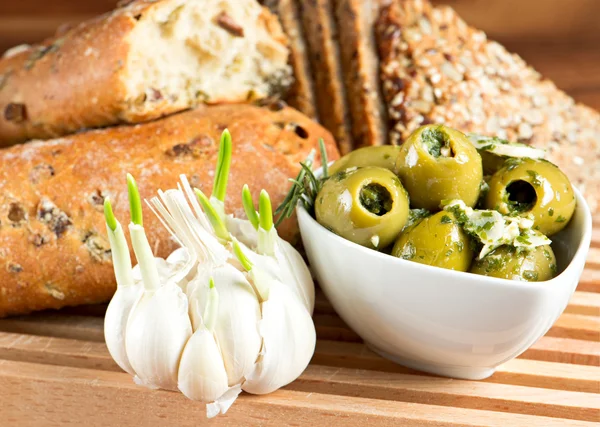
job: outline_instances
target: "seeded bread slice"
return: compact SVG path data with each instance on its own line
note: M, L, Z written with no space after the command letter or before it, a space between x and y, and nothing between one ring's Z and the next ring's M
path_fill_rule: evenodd
M43 139L67 134L86 128L104 127L124 122L135 123L150 120L190 108L202 103L235 103L274 95L283 91L291 82L288 61L287 39L276 17L254 0L135 0L107 14L83 23L36 46L24 46L8 51L0 61L0 146L37 138Z
M287 93L285 99L288 104L313 119L317 119L316 99L315 95L313 78L312 77L309 58L302 26L302 20L299 14L298 5L296 0L268 0L263 2L265 6L269 7L272 12L278 15L283 29L289 40L290 57L289 62L293 69L294 77L294 81Z
M317 107L320 121L334 136L343 155L353 149L351 132L350 117L343 78L338 40L337 27L334 16L334 7L333 0L309 0L300 2L300 13L303 20L304 30L308 45L311 63L315 80L315 86L317 97Z
M352 120L352 132L355 149L360 147L385 144L387 140L386 128L387 124L385 105L380 89L379 78L379 64L375 39L374 25L378 15L380 0L336 0L336 15L339 32L339 40L344 78L348 99L348 105Z
M550 160L558 165L585 194L593 211L597 211L600 189L600 113L579 104L526 64L519 56L509 53L500 44L487 40L486 34L469 26L449 7L434 7L426 0L397 1L381 10L377 25L378 43L381 61L381 79L390 121L390 138L393 143L400 143L420 125L431 123L443 123L464 131L506 138L546 149Z

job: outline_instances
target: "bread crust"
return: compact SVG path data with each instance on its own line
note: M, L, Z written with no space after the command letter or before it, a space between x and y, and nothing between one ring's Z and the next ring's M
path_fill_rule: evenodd
M360 0L336 0L336 14L339 32L339 40L344 78L347 92L348 104L352 119L352 132L354 144L354 149L367 146L378 145L383 145L387 143L387 122L385 106L379 83L379 66L377 50L375 42L374 26L378 15L378 11L381 0L364 1Z
M300 13L303 20L304 30L309 48L311 64L314 73L318 113L320 121L335 137L342 154L348 153L353 147L349 112L342 72L338 36L334 14L333 0L308 0L300 3Z
M295 0L273 0L262 2L268 7L277 14L281 22L282 27L289 40L290 56L290 65L292 66L294 74L294 80L285 98L286 102L291 106L313 119L318 119L314 83L311 71L309 58L302 25L302 20L299 14L298 7L298 2Z
M50 141L35 141L0 151L0 317L45 309L107 301L116 290L102 206L105 197L110 197L117 219L126 227L128 220L128 203L125 175L128 171L136 177L142 198L152 198L159 189L175 188L180 174L186 174L192 185L201 188L208 195L211 191L220 134L227 127L233 137L233 156L226 203L227 211L243 217L240 195L243 185L247 183L256 197L262 188L267 189L276 208L290 188L287 179L297 173L299 164L318 143L319 138L324 138L330 160L339 158L334 140L328 131L295 110L275 104L270 109L244 105L205 106L150 123L91 131ZM144 209L144 222L149 240L157 256L167 256L177 246L149 209ZM297 225L293 219L282 223L279 234L291 241L297 240Z
M136 123L151 120L193 107L190 102L177 102L159 93L153 100L142 100L144 109L134 105L136 100L128 99L127 89L124 83L127 59L130 52L130 43L128 38L142 17L172 0L139 0L128 2L111 12L82 23L64 32L60 32L38 45L13 50L0 60L0 146L6 146L33 138L44 139L65 135L85 129L104 127L122 123ZM258 21L283 46L287 45L287 40L276 17L264 7ZM231 102L242 102L246 99L236 95L228 98L208 100L210 103Z
M442 123L462 131L503 138L546 149L548 159L559 166L569 177L572 183L583 191L593 212L598 212L600 193L600 113L576 102L529 66L517 55L509 53L499 44L488 40L484 33L469 26L449 7L434 7L426 0L397 1L382 9L377 24L378 43L381 61L381 78L390 120L390 139L392 143L401 143L410 133L423 124Z

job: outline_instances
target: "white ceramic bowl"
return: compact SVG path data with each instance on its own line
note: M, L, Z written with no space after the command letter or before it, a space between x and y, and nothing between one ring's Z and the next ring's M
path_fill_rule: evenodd
M408 367L444 376L469 379L482 379L491 376L497 367L521 354L545 334L562 313L577 285L583 269L590 243L592 227L589 208L579 192L575 191L578 203L576 211L569 225L552 239L560 273L554 279L544 282L518 282L437 268L397 258L365 248L339 237L318 224L303 207L298 207L297 212L303 243L318 282L338 314L375 352Z

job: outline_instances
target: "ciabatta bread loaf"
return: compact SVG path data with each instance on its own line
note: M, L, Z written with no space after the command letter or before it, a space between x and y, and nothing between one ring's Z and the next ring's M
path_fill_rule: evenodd
M419 126L430 123L443 123L463 131L496 136L546 149L550 160L558 165L585 194L593 211L597 210L600 191L600 113L579 104L526 64L519 56L509 53L500 44L487 40L485 33L468 26L450 7L433 7L427 0L396 1L381 11L377 27L381 66L381 77L391 125L390 138L392 143L400 143Z
M270 109L244 105L201 106L197 109L145 124L92 131L58 139L32 142L0 151L0 317L38 310L107 301L116 289L102 207L104 198L110 196L117 217L124 225L130 221L125 174L131 172L137 181L143 198L151 198L160 189L176 188L179 174L186 174L191 184L210 194L217 157L219 137L226 127L231 131L233 143L233 156L226 203L229 212L242 216L241 191L247 182L257 199L261 187L270 193L274 207L278 206L290 188L288 178L297 175L299 164L318 144L319 138L324 138L330 160L339 157L334 141L327 131L300 113L277 103ZM144 224L156 255L164 257L176 247L168 233L147 207L144 212ZM297 237L296 220L286 220L279 229L281 236L293 242Z
M138 0L130 2L108 14L81 24L38 45L20 47L8 51L0 61L0 146L37 138L46 138L64 135L83 129L146 121L206 103L241 102L278 94L291 83L287 40L276 17L255 0Z

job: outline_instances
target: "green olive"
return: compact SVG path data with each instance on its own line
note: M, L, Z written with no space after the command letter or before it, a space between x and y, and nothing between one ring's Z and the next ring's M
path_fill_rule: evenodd
M503 165L507 157L498 155L484 150L478 150L481 157L483 170L484 175L492 175L500 169Z
M350 171L341 171L331 176L323 185L315 201L315 212L317 221L322 225L345 239L370 248L383 248L391 244L407 222L409 210L408 195L397 176L392 172L386 169L378 167L366 167Z
M399 146L387 145L389 146L366 147L358 149L347 154L332 164L329 170L331 174L354 167L382 167L396 173L396 161L400 150Z
M502 246L491 252L483 258L474 262L471 273L506 279L524 281L544 281L552 279L556 273L557 265L554 253L550 245L536 247L532 250L519 252L513 246Z
M428 265L459 271L468 271L473 257L470 239L459 225L453 213L443 211L423 219L405 230L398 238L392 251L392 255L401 258Z
M576 206L576 199L570 182L564 173L555 165L547 161L523 158L507 160L504 165L489 181L489 191L484 202L486 209L495 209L505 215L514 214L525 216L533 215L534 220L534 228L547 236L551 236L564 228L572 217Z
M438 125L429 125L416 129L401 147L397 165L398 173L411 198L411 205L415 208L423 208L434 211L439 210L441 201L447 199L459 199L464 201L468 206L473 207L477 202L483 177L481 157L474 146L463 133L447 127Z

